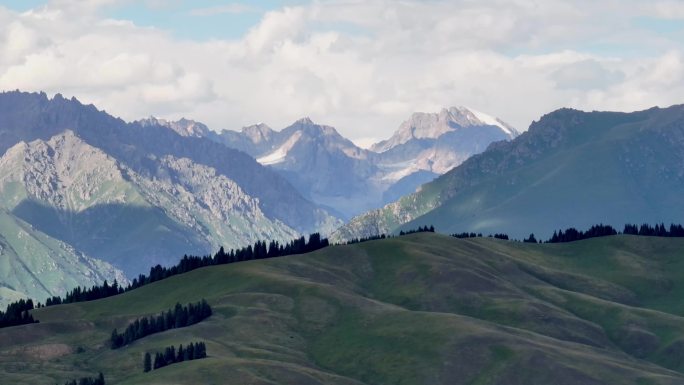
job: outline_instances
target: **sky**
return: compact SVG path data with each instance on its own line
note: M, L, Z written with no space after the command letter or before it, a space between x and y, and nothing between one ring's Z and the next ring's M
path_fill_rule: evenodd
M436 112L445 107L463 105L496 116L522 131L544 114L563 107L591 110L629 111L684 103L684 0L464 0L442 1L425 0L235 1L201 0L0 0L0 89L63 93L130 121L153 115L169 119L189 118L205 123L213 130L234 129L261 122L280 130L303 116L337 128L339 132L363 146L390 136L412 112Z

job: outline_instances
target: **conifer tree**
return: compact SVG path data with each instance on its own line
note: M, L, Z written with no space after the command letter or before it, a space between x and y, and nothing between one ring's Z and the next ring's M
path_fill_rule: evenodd
M144 372L149 372L152 368L151 356L149 352L146 352L144 358Z
M523 242L528 243L537 243L537 241L533 233L531 233L529 237L523 240Z
M155 357L153 367L155 370L164 366L163 362L162 364L163 358L163 357L158 351L156 354L155 352Z
M184 349L182 344L181 344L178 349L177 354L176 362L183 362L185 359L185 353L186 355L185 349Z
M193 343L192 343L190 344L189 344L187 349L186 350L186 360L191 360L195 359L195 347Z

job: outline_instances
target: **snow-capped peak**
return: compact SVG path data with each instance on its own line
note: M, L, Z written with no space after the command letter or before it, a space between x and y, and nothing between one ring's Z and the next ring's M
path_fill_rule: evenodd
M427 113L419 112L412 114L408 120L402 123L400 127L390 139L378 143L372 146L372 151L379 152L384 152L396 146L407 142L413 139L436 139L445 133L457 130L460 128L483 126L495 126L502 130L503 133L511 139L518 135L517 131L509 125L499 119L467 107L460 106L441 109L440 113Z
M499 119L471 108L467 108L478 120L486 125L496 126L502 129L502 130L513 138L519 135L519 133L516 129Z

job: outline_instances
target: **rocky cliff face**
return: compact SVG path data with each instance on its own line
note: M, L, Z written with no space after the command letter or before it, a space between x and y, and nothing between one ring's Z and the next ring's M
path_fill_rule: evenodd
M0 209L12 218L53 241L54 251L74 260L92 257L108 261L131 276L144 271L154 264L173 264L184 254L205 254L216 250L219 246L232 247L242 246L260 239L284 240L313 231L330 232L340 221L305 198L285 179L244 153L227 148L204 137L201 124L190 130L187 121L177 123L171 131L164 122L148 121L129 124L96 109L58 96L49 100L45 94L0 93ZM15 248L14 258L22 264L34 257L29 251ZM51 293L60 286L42 282ZM92 277L113 276L93 270ZM96 262L106 269L107 263Z
M511 139L517 135L517 131L499 120L463 107L453 107L437 113L417 113L401 125L392 138L377 144L370 150L361 149L340 135L333 127L316 124L307 118L301 119L281 131L275 131L262 124L243 128L240 132L225 130L218 135L208 134L210 138L233 148L240 149L254 156L261 164L271 167L290 181L306 196L312 200L330 208L345 218L384 205L397 195L413 192L419 186L450 170L472 155L484 151L489 144L495 141Z
M5 208L46 234L69 243L78 249L112 262L132 275L158 263L167 264L185 253L208 253L222 245L246 244L258 239L288 239L298 235L295 230L268 219L260 209L257 200L249 196L233 181L218 173L213 168L193 163L190 159L167 156L160 159L149 158L158 166L153 177L143 175L86 143L70 130L45 141L41 140L18 144L10 149L0 160L0 187Z
M159 126L164 126L170 128L180 136L189 137L206 137L211 134L207 126L201 123L183 118L177 121L170 121L153 117L149 117L138 121L136 123L144 127Z

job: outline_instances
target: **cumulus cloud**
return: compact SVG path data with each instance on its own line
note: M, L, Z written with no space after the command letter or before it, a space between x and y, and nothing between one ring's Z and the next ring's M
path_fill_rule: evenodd
M641 16L675 18L680 8L671 0L643 3L636 0L602 2L549 0L540 3L522 0L450 1L321 1L269 11L240 39L196 41L176 38L172 31L138 26L129 21L108 18L105 10L121 0L99 0L86 3L74 0L58 0L21 14L0 8L0 88L58 92L78 98L129 120L152 114L169 118L190 117L204 122L214 129L235 128L261 121L280 129L301 116L311 116L315 121L336 126L343 134L366 144L372 139L386 138L413 111L436 111L445 106L464 105L496 115L521 129L546 112L564 106L588 109L632 110L684 102L684 36L664 35L635 28L633 20ZM213 8L194 10L195 15L252 11L235 2Z
M571 63L563 66L553 72L551 76L557 87L561 89L575 89L580 90L605 89L624 80L624 73L618 70L610 70L596 60L592 59L588 59Z
M647 5L652 11L653 16L660 17L666 19L684 19L684 5L681 1L675 0L671 0L667 1L660 1Z

